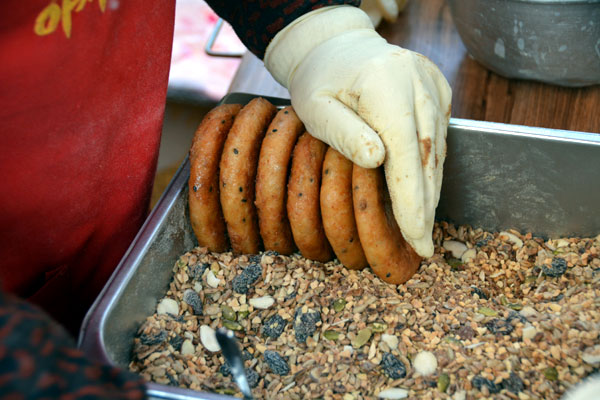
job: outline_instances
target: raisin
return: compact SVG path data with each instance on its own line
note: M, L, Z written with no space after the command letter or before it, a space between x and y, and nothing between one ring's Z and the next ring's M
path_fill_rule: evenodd
M199 295L192 289L189 289L184 292L183 297L183 301L189 305L193 309L193 314L199 316L203 314L203 307L201 299Z
M475 331L468 325L462 325L461 327L456 330L456 334L463 340L467 340L472 339L475 335Z
M297 296L297 293L294 291L284 297L284 301L287 301L293 299Z
M243 294L247 293L251 285L255 283L262 275L262 268L260 264L256 263L251 263L238 275L233 279L232 284L233 289L236 293Z
M248 259L250 263L260 263L261 261L262 256L258 254L255 254L248 256Z
M501 387L492 381L483 377L479 375L478 375L473 378L471 384L472 382L473 388L474 387L479 390L484 386L486 386L491 394L494 394L500 392L501 388Z
M231 372L229 367L227 363L224 363L219 369L219 371L222 375L226 377L231 375Z
M472 295L478 295L480 299L488 300L488 296L480 289L476 287L472 286L471 289L472 289L471 292Z
M524 384L520 377L514 372L511 372L509 377L508 379L504 379L501 383L502 388L507 390L515 394L519 394L518 393L524 390Z
M141 344L148 346L153 346L162 343L166 340L168 335L166 331L165 330L161 330L160 332L154 335L150 335L144 334L140 335L140 340Z
M512 323L513 320L517 319L524 324L528 322L527 318L519 313L520 312L511 311L509 315L506 319L507 324L508 323Z
M561 258L556 257L552 259L550 267L545 266L541 267L544 274L549 277L560 277L566 272L567 268L567 261Z
M253 359L253 355L247 350L246 349L242 350L242 360L245 361L251 360Z
M290 371L290 369L285 359L278 353L274 351L268 350L264 352L264 357L265 361L273 373L283 376L283 375L287 375Z
M283 318L277 314L275 314L270 318L266 321L263 327L263 335L267 336L273 339L277 339L283 332L285 328L287 322Z
M175 351L180 351L182 343L184 342L184 338L182 337L183 336L177 335L175 336L169 340L169 344L172 346Z
M556 296L553 297L548 301L553 302L557 302L563 299L565 294L561 293Z
M259 374L254 370L253 369L249 369L247 370L246 371L246 378L248 383L251 388L255 388L258 385L260 378Z
M196 280L200 280L204 273L204 271L210 267L210 264L206 263L203 263L196 265L192 268L190 266L189 270L189 274L191 278Z
M166 373L166 377L168 378L170 385L175 386L179 386L179 383L177 379L172 375L168 373Z
M294 321L294 328L296 340L300 343L305 343L308 337L313 335L316 330L316 324L321 321L321 315L319 311L310 311L303 313L299 307L295 312Z
M478 247L482 247L487 245L491 238L491 237L488 236L477 242L476 245Z
M406 367L403 362L390 353L384 353L382 359L381 364L383 371L389 378L394 379L398 379L402 378L406 376Z
M515 328L508 322L504 320L500 319L492 319L485 324L488 330L494 334L509 335Z

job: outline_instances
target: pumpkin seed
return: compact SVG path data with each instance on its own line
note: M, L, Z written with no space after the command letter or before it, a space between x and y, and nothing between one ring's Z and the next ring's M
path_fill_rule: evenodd
M368 328L361 329L354 338L353 338L351 343L354 348L359 348L366 344L369 340L370 339L372 334L372 330L371 329L367 327Z
M497 311L494 310L488 307L481 307L480 309L479 307L478 313L483 314L483 315L493 317L498 315Z
M451 257L447 259L447 263L452 269L456 269L464 265L464 264L462 261L462 260L452 257Z
M219 272L220 268L219 264L216 261L211 264L210 269L215 275Z
M519 311L523 309L523 305L522 305L518 303L510 303L509 302L508 307L516 311Z
M243 330L243 326L238 323L233 321L225 320L224 319L223 324L224 326L229 329L234 331L238 331Z
M549 367L544 370L544 375L548 381L556 381L558 378L558 373L555 367Z
M450 382L450 379L448 375L449 374L443 373L439 375L437 382L437 387L440 392L446 392Z
M334 341L338 339L340 335L341 334L337 331L333 330L326 330L323 335L326 339Z
M236 321L237 317L236 313L233 309L233 308L227 305L221 305L221 309L222 313L224 319L231 321Z
M443 342L448 343L462 344L462 342L454 337L449 335L448 335L444 337Z
M346 304L346 300L342 298L339 298L335 300L333 304L333 307L336 312L340 312L341 311L345 308Z
M215 389L215 392L219 394L228 395L230 395L231 396L236 394L238 392L234 389L230 388L217 388L219 389Z
M372 332L380 333L385 331L387 329L387 325L388 324L375 322L375 323L372 324L371 327Z

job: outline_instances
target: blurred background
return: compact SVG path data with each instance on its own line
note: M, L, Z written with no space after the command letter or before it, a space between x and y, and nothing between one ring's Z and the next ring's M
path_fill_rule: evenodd
M174 38L167 99L157 171L153 192L151 207L155 205L189 150L195 130L205 114L225 95L240 63L240 58L210 56L206 53L205 48L218 23L218 18L203 0L177 0ZM213 52L243 53L245 48L228 24L223 24L212 48Z

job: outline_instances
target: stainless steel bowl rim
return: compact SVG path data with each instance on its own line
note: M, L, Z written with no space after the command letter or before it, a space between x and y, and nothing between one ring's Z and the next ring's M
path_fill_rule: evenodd
M600 56L600 0L448 0L450 10L457 30L468 52L473 58L492 71L507 78L532 80L568 87L582 87L600 84Z
M503 0L505 1L519 3L533 3L553 5L562 4L566 4L570 5L577 4L589 4L600 3L600 0ZM482 0L485 1L487 0Z

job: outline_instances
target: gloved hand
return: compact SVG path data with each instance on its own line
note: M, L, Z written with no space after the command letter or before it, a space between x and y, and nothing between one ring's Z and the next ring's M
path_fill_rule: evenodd
M374 27L378 26L382 18L389 22L395 22L398 15L406 5L407 0L362 0L361 3L360 8L367 13Z
M436 66L424 56L388 43L374 29L368 16L358 8L347 6L324 7L303 15L278 33L268 47L264 59L267 68L278 82L289 89L293 107L311 134L330 145L360 166L373 169L383 163L394 215L405 238L420 256L428 257L433 254L432 229L442 181L442 170L446 149L445 137L450 115L451 90L445 78Z

